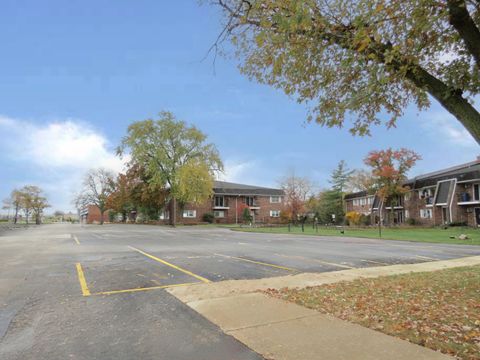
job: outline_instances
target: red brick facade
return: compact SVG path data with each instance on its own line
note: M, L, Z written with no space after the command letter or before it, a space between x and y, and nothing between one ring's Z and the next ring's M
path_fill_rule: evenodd
M217 195L202 204L187 204L182 207L177 205L177 212L176 222L180 224L195 224L204 222L204 215L208 213L214 214L214 223L228 224L243 223L243 210L247 205L247 201L253 201L249 207L252 218L255 223L280 223L280 214L284 207L284 199L280 196L256 195L244 196L246 195ZM223 197L223 205L215 205L216 197ZM167 219L161 219L161 223L169 224L171 221L169 214ZM280 202L273 202L270 200L277 200L278 198ZM168 207L171 212L171 203ZM189 215L194 217L187 217L183 215Z
M408 190L400 199L394 210L394 223L403 223L408 222L426 226L435 226L453 223L464 223L470 226L480 227L480 160L430 174L420 176L406 182L405 186ZM381 211L382 217L386 223L390 223L391 209L382 204L373 205L379 200L367 202L370 197L366 192L353 193L345 196L346 212L354 211L364 214L370 214L372 218L378 220L378 215Z
M86 209L84 209L81 213L81 220L89 224L93 224L97 223L97 224L101 222L101 214L99 208L95 205L88 205ZM103 219L104 223L109 222L109 211L105 211L103 215Z
M243 214L244 208L248 207L252 217L252 221L256 223L281 223L281 213L284 209L284 204L283 191L278 189L272 189L260 187L216 181L214 189L214 196L201 204L176 204L176 224L197 224L205 222L204 214L212 214L214 217L213 223L234 224L243 222ZM83 218L88 223L100 223L100 213L99 208L93 205L89 205L82 213ZM173 204L170 202L161 213L157 222L163 224L171 224ZM109 215L107 211L104 215L104 222L109 222ZM135 212L131 217L131 222L136 220Z

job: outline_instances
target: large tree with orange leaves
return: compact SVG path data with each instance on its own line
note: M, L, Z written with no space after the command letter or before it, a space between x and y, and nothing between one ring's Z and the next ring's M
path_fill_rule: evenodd
M377 194L383 202L391 207L392 211L397 204L397 198L408 190L403 186L403 182L407 179L407 173L421 157L412 150L402 148L398 150L394 150L391 148L388 149L371 151L364 160L364 163L372 169L372 174ZM393 215L389 218L393 222Z

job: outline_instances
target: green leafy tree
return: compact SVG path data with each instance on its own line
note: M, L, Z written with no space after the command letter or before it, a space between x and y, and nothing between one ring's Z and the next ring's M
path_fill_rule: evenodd
M332 189L342 194L345 192L347 184L353 172L352 170L349 170L344 160L341 160L333 171L331 177L329 181L332 186Z
M242 218L245 224L250 224L253 219L250 209L247 207L245 207L242 212Z
M308 120L331 127L344 125L347 114L355 114L349 131L355 134L368 134L370 126L382 123L387 115L386 124L392 127L408 105L412 103L422 110L430 105L429 95L460 121L475 139L480 143L480 112L472 105L473 97L480 93L480 6L477 0L415 0L403 1L369 0L349 1L339 0L211 0L209 2L219 6L225 15L225 26L212 49L218 49L223 39L229 39L236 46L238 58L242 59L241 71L251 78L280 89L300 102L313 104Z
M117 152L120 156L128 150L131 157L130 165L138 165L145 169L149 185L167 188L172 204L171 222L175 227L177 201L191 200L198 201L205 200L208 195L204 188L196 184L192 189L184 184L196 182L191 177L202 173L202 180L206 179L205 172L206 168L212 179L215 172L224 170L217 148L212 144L206 143L207 136L193 126L188 126L185 122L177 120L171 112L162 111L158 120L150 119L133 123L128 128L128 134L122 140Z
M316 197L314 204L313 211L316 215L320 223L327 224L334 222L334 223L338 224L343 222L344 215L344 211L341 200L342 199L338 191L329 189L320 192ZM335 214L335 218L331 217Z

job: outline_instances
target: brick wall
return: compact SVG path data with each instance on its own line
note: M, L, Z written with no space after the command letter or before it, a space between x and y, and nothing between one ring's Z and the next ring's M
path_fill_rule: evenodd
M186 204L182 207L177 203L177 212L176 222L179 224L184 224L189 225L204 222L203 217L205 213L214 213L214 211L224 211L224 217L218 217L214 218L214 223L233 224L237 222L241 223L243 222L242 215L242 206L245 202L245 196L235 196L225 195L225 208L214 209L214 202L213 198L208 200L201 204ZM259 209L253 209L250 211L254 212L255 221L265 223L280 223L280 217L270 217L270 210L284 210L284 205L283 198L281 203L270 203L270 196L254 196L255 207L259 207ZM196 211L196 216L193 218L189 218L183 217L184 210L192 210ZM161 223L170 224L171 220L169 218L164 220L160 220ZM171 208L171 203L168 208Z
M88 224L100 223L101 222L101 218L100 209L95 205L88 205L87 209L88 213L86 220ZM109 222L109 211L105 211L103 217L104 222Z

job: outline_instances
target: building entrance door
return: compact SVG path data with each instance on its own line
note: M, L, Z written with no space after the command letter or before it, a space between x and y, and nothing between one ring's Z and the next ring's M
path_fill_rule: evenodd
M448 222L447 208L443 207L442 210L442 220L443 224L447 224Z
M475 217L476 225L479 226L480 226L480 208L476 208L474 209L475 211Z

